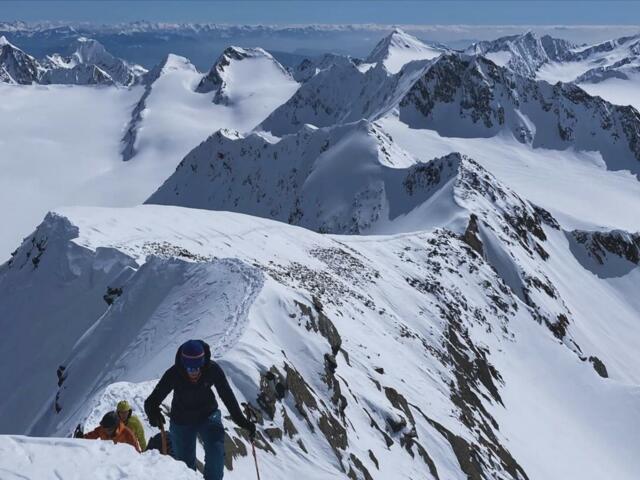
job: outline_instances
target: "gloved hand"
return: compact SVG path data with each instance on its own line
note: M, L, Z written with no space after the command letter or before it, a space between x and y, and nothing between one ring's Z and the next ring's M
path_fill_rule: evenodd
M160 428L160 426L165 424L165 419L161 412L158 410L150 414L148 414L149 422L152 427L155 427Z
M74 432L73 437L74 438L83 438L84 436L83 429L81 425L82 424L78 424Z

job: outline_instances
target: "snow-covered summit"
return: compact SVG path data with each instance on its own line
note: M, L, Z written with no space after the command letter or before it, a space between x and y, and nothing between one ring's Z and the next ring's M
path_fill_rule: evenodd
M145 69L137 65L131 65L127 62L110 54L100 42L84 37L78 37L70 47L71 55L65 56L58 54L49 55L43 63L46 69L41 79L41 83L86 84L111 84L123 86L131 86L139 82L142 76L146 73Z
M403 66L411 61L429 59L435 58L447 50L441 47L437 47L425 44L415 37L396 27L391 33L380 41L374 48L364 62L373 64L382 63L388 71L395 74L400 71Z
M0 36L0 82L4 83L19 84L31 84L37 81L40 73L40 66L37 60L9 42L5 36Z
M224 50L209 71L202 79L195 90L200 93L214 92L213 103L227 105L238 101L256 90L252 85L256 82L277 85L285 83L294 84L294 80L284 67L267 52L261 48L243 48L232 46Z
M197 72L196 68L188 58L171 53L164 57L164 59L145 74L142 82L147 85L151 85L162 76L172 72L183 71Z

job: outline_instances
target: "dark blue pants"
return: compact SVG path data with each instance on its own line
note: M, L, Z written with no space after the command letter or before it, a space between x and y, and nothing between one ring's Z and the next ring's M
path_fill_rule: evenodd
M185 462L188 467L194 470L196 469L196 439L199 434L204 445L205 459L204 480L222 480L224 471L224 428L222 423L220 410L216 410L213 414L202 423L193 425L178 425L173 422L170 423L170 434L175 459Z

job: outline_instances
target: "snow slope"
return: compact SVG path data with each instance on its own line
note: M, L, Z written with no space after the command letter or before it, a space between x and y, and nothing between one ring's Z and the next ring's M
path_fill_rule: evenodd
M442 136L432 130L410 128L396 117L389 117L377 122L381 129L393 138L395 145L422 162L456 151L472 157L504 183L525 198L551 212L563 227L569 230L578 229L594 230L605 229L640 230L640 219L633 208L620 209L620 205L634 205L640 203L640 183L635 176L623 171L613 172L607 170L600 154L596 152L582 152L575 149L555 150L533 147L519 142L509 135L500 135L490 138L459 138Z
M89 187L107 171L118 167L121 162L118 153L120 136L131 105L135 103L140 90L110 89L97 89L89 87L49 86L13 86L0 84L0 169L4 172L0 176L0 221L3 227L0 233L0 259L6 260L16 244L23 239L52 207L63 205L81 204L92 205L116 205L133 200L117 194L113 187L104 186L104 196L97 188Z
M37 264L18 265L40 252L28 238L10 265L2 267L2 306L15 288L39 285L50 291L76 293L67 312L86 312L80 293L88 272L97 268L128 272L128 281L92 281L95 288L119 285L124 291L109 308L99 296L94 299L106 312L86 316L86 331L68 332L80 340L49 364L49 380L31 387L32 395L46 398L31 433L66 435L79 420L97 418L111 403L102 401L109 383L129 381L128 395L143 398L169 363L180 340L195 335L210 340L238 395L263 415L259 454L265 477L304 474L310 478L339 478L349 471L374 478L525 478L600 478L613 470L619 479L633 479L640 467L633 452L640 421L634 406L638 402L635 313L617 287L635 281L637 266L614 286L586 271L572 254L566 237L549 219L510 225L506 235L496 230L498 215L531 215L534 211L492 180L478 184L466 176L466 194L457 198L465 208L475 208L479 220L462 235L443 230L382 237L332 237L246 215L158 206L123 209L67 209L51 215L33 236L35 245L47 237ZM253 468L242 434L228 424L230 467L229 478L244 478ZM515 271L535 273L547 287L528 286L530 296L523 301L498 254L505 249L513 255ZM544 315L564 302L573 313L565 334L545 324ZM610 379L602 379L585 356L598 357L606 365ZM2 414L4 432L20 429L21 418ZM67 366L60 388L54 383L57 362ZM525 247L537 243L548 253L547 260ZM619 312L613 331L603 309ZM106 359L95 346L105 342L114 353ZM69 278L60 277L66 263L71 269ZM123 322L133 325L131 330L118 327Z
M116 445L105 442L67 439L54 439L17 436L0 436L0 458L12 460L0 464L0 474L4 480L43 480L47 479L70 480L85 478L92 478L96 480L110 480L116 478L126 478L134 480L141 480L151 478L179 478L187 480L201 478L183 464L174 461L155 452L148 452L141 456L128 445Z

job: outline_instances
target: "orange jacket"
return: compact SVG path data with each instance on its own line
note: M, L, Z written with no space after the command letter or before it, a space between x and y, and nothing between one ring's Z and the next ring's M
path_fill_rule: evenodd
M84 439L92 439L111 440L115 443L126 443L132 445L140 454L141 450L135 434L127 427L124 424L120 423L117 428L116 433L114 437L109 437L106 431L103 427L99 426L92 431L84 435Z

